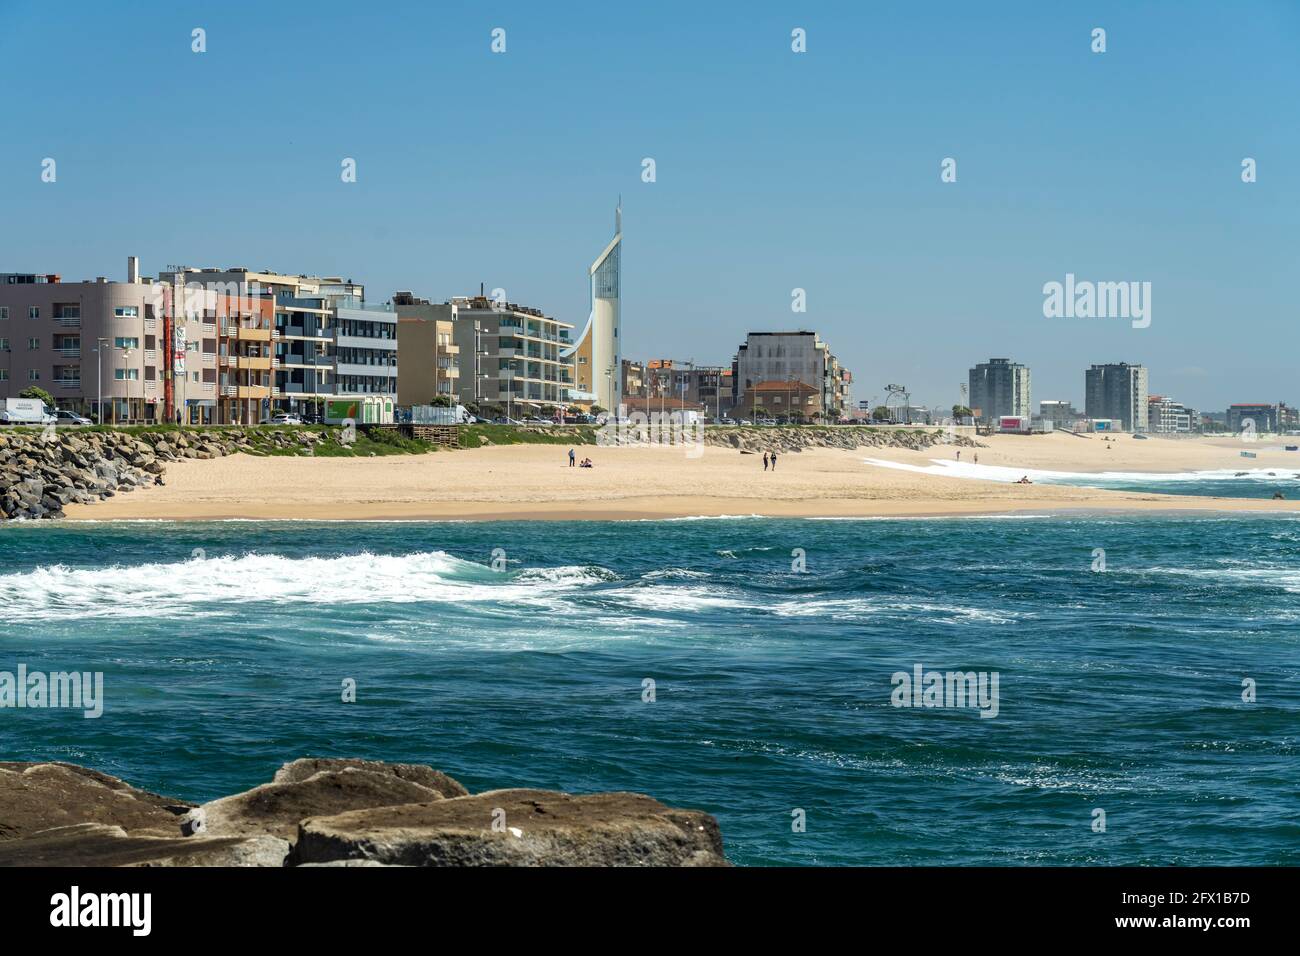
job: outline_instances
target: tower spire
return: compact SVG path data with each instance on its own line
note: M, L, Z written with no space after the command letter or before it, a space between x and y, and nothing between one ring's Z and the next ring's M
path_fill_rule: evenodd
M621 233L621 193L618 199L618 204L616 208L616 235Z

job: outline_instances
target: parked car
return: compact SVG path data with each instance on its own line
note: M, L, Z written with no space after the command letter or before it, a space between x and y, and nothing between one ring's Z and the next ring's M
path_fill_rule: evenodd
M56 425L90 426L92 423L91 419L66 409L57 409L55 413Z
M303 425L303 420L298 414L282 412L276 412L268 419L263 419L261 424L282 425Z

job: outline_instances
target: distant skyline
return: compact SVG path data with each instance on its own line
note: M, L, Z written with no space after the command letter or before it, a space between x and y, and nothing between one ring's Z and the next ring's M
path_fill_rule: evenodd
M914 404L953 405L972 365L1003 356L1033 369L1033 400L1084 401L1084 370L1093 363L1128 362L1148 367L1150 391L1210 412L1240 401L1300 402L1295 366L1299 137L1300 3L995 3L748 5L729 10L703 4L493 4L202 3L64 4L0 0L0 78L12 104L0 158L0 272L59 272L65 279L124 278L128 254L151 276L172 263L346 276L381 302L401 288L435 301L493 288L581 328L589 311L587 267L609 239L620 194L624 218L622 356L727 364L748 331L815 329L854 375L854 400L882 399L886 382L907 384ZM1150 282L1150 326L1122 319L1044 318L1044 286L1072 275L1093 282ZM792 29L806 30L807 53L791 52ZM1093 28L1106 29L1106 53L1091 52ZM941 182L941 162L956 159L957 182ZM806 290L807 312L791 312L792 290ZM492 53L492 29L505 29L506 53ZM206 30L206 53L191 52L193 29ZM356 160L356 183L340 180L343 159ZM1243 184L1241 162L1256 161L1258 181ZM57 181L41 182L43 159L56 160ZM656 182L642 182L643 158L654 159Z

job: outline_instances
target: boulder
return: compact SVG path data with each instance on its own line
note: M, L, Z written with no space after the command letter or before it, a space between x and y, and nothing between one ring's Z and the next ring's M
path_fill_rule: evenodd
M421 803L446 799L438 791L390 774L347 767L335 770L324 770L302 780L264 784L248 791L209 802L190 812L183 823L201 819L203 826L192 831L205 837L271 835L291 841L296 836L300 821L313 816L327 816L350 810L408 803Z
M80 867L205 866L283 866L290 850L287 841L269 836L242 838L170 838L130 835L123 827L98 823L44 829L19 840L0 841L0 866Z
M470 793L463 785L446 774L425 765L385 762L352 758L301 758L283 765L273 776L273 783L291 783L305 781L323 771L334 771L350 768L388 775L423 786L448 798L465 796Z
M115 777L69 764L59 763L0 763L0 842L56 827L91 823L117 826L129 834L179 835L178 814L189 808L190 804L138 789Z
M717 821L706 813L671 809L645 795L619 792L580 796L551 791L514 789L425 803L353 811L329 817L314 817L302 822L291 862L297 864L361 858L387 864L419 866L668 866L727 865Z

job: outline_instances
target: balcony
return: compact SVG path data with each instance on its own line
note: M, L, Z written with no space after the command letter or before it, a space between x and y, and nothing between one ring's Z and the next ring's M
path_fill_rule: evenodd
M246 356L235 359L239 367L254 370L259 370L268 371L273 368L275 360L268 356Z
M269 342L273 339L281 338L279 332L271 329L240 326L237 330L238 339L245 341Z
M81 351L80 346L59 346L54 349L55 353L61 357L80 357Z
M221 355L218 359L219 365L224 368L239 368L239 357L230 355Z
M69 379L65 378L54 380L55 387L62 389L80 389L81 385L81 381L79 378L75 379Z
M396 365L377 365L344 363L340 362L336 367L336 374L341 375L368 376L379 377L389 377L396 378L398 374L398 369Z
M220 390L223 397L237 397L239 390L237 386L231 385L223 385Z
M81 316L57 316L56 319L60 326L70 328L81 328Z

